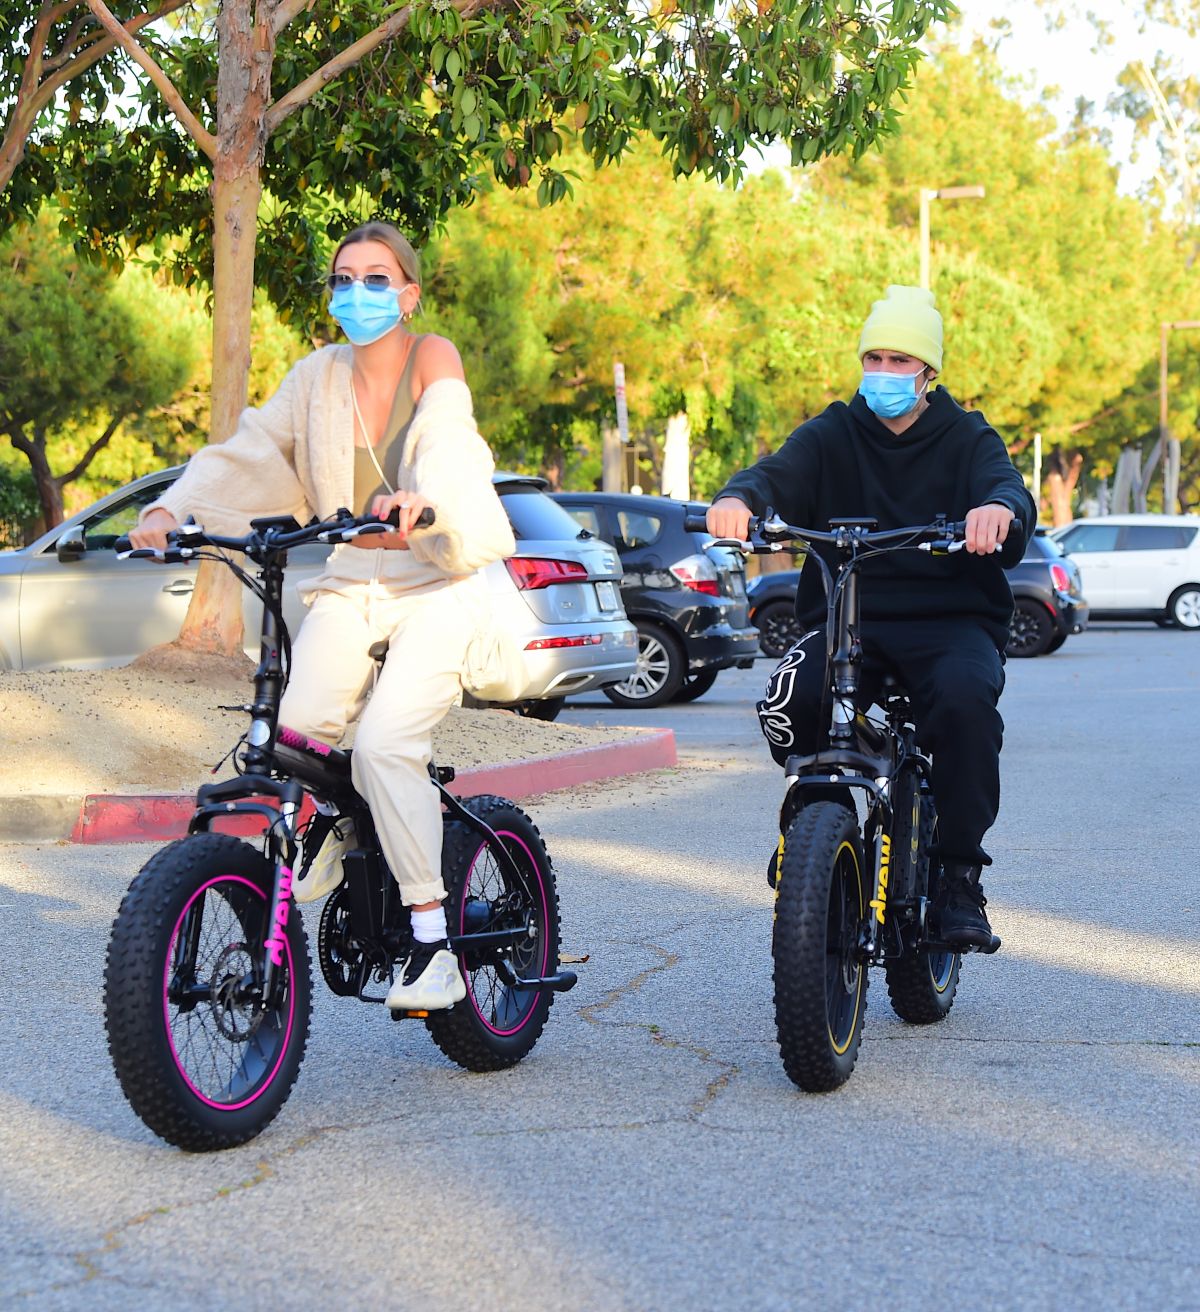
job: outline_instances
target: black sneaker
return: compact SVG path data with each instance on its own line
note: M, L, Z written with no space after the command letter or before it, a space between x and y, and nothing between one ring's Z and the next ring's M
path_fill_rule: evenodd
M984 910L986 903L980 884L981 866L948 861L943 867L938 916L938 929L941 940L955 948L991 948L994 936Z

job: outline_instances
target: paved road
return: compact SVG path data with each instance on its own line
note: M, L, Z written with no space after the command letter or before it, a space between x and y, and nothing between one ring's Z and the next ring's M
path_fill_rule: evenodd
M1134 627L1092 630L1049 659L1009 664L1004 814L991 843L997 865L987 887L1004 952L967 965L952 1017L933 1030L902 1026L875 977L859 1066L847 1088L831 1096L802 1096L784 1077L773 1041L766 862L779 781L765 765L749 707L764 670L724 675L703 701L641 718L678 730L681 768L531 804L557 858L567 950L592 953L576 991L558 999L542 1043L521 1067L499 1076L468 1076L443 1061L418 1025L393 1026L376 1009L319 996L306 1064L288 1107L257 1143L219 1156L188 1157L158 1143L124 1105L104 1051L98 990L106 930L124 885L149 848L0 848L0 1306L41 1308L378 1306L405 1309L916 1309L938 1304L1011 1308L1200 1308L1200 1166L1195 1131L1200 1065L1195 763L1200 734L1200 637ZM580 703L567 719L613 719L618 713Z

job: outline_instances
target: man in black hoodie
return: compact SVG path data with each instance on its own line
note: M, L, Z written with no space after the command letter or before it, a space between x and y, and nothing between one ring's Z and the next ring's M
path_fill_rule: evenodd
M962 409L944 388L930 389L942 365L942 322L930 291L893 285L872 308L858 345L864 380L849 405L837 402L795 430L780 449L731 479L708 510L708 529L717 537L746 539L749 516L772 509L789 523L824 529L832 518L875 517L881 529L931 523L938 514L966 522L966 549L945 557L904 550L865 561L860 574L863 697L869 701L884 672L893 672L913 699L920 741L933 754L933 787L939 813L938 852L944 871L939 930L944 941L960 947L989 946L992 937L980 881L981 866L992 862L980 843L997 816L1003 724L996 705L1004 684L1003 661L1014 602L1003 568L1020 560L1036 525L1036 508L1001 439L980 413ZM810 562L802 571L796 609L804 633L771 677L757 711L775 761L817 751L825 726L819 721L824 689L826 603L818 568ZM830 565L838 559L832 548L816 547Z

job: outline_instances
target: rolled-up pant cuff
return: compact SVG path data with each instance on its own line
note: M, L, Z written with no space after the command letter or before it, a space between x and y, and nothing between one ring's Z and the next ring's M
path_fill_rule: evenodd
M398 879L402 902L405 906L433 902L442 902L446 896L446 890L441 880L418 884L403 883Z

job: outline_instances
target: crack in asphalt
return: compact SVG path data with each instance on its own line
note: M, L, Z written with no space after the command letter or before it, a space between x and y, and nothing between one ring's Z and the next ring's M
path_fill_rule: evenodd
M686 1052L706 1063L720 1067L722 1071L706 1084L703 1091L689 1106L689 1112L681 1119L693 1121L709 1108L740 1072L738 1065L715 1056L710 1050L682 1039L674 1038L652 1022L599 1019L597 1015L636 993L655 975L670 970L682 960L682 954L671 951L657 944L642 940L633 940L635 945L658 954L660 961L637 973L629 981L610 990L599 1001L580 1008L579 1014L588 1024L645 1031L655 1045L661 1048ZM667 1116L658 1123L669 1123L680 1118ZM680 925L668 932L667 937L684 927Z
M482 1138L537 1134L572 1133L582 1130L637 1130L682 1121L693 1122L708 1109L741 1071L737 1064L722 1060L703 1047L665 1034L656 1023L602 1019L597 1016L639 991L653 977L678 965L683 955L649 942L636 940L633 945L656 953L661 960L636 973L630 980L609 990L599 1001L580 1008L578 1014L590 1025L643 1030L658 1048L685 1052L721 1069L689 1104L686 1114L648 1118L643 1121L560 1126L524 1127L515 1130L465 1131L461 1137ZM276 1175L276 1166L324 1138L406 1119L403 1114L319 1127L258 1162L254 1174L231 1185L223 1185L203 1197L146 1209L107 1229L98 1245L64 1254L81 1269L78 1277L14 1293L14 1299L38 1298L48 1292L83 1288L94 1282L123 1279L101 1270L103 1260L120 1250L127 1235L159 1218L218 1203L225 1198L261 1185ZM668 937L686 927L685 922L666 932Z

